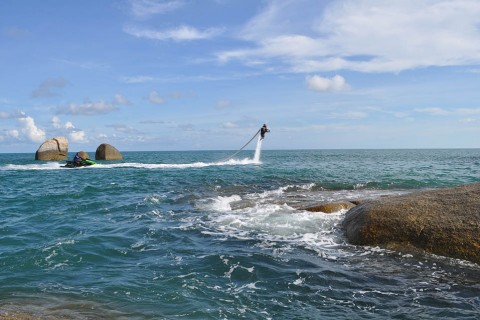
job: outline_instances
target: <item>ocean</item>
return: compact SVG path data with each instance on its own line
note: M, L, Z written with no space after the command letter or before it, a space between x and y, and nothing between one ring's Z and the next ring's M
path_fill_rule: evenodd
M259 150L255 150L245 150L230 158L233 151L149 152L122 152L124 161L101 161L90 167L69 169L60 167L64 162L34 161L34 153L0 154L0 316L25 315L35 319L440 319L480 319L480 266L466 261L427 254L402 252L347 244L341 225L345 210L329 214L306 212L303 208L317 203L374 198L423 190L480 182L480 149L410 150Z

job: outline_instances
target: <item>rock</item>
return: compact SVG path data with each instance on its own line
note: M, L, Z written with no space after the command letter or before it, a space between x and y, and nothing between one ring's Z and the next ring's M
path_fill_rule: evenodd
M67 160L68 148L68 142L67 138L63 137L56 137L45 141L38 149L35 156L35 160L44 160L48 161L55 160L53 161L63 160Z
M79 151L78 153L80 157L82 157L84 159L90 159L90 157L88 153L83 151Z
M123 159L121 153L114 147L108 144L102 144L97 148L95 156L96 161L97 160L121 160Z
M344 202L340 203L329 203L321 204L310 207L309 207L302 209L308 211L313 212L317 212L330 213L337 212L341 210L347 210L352 208L356 205L355 204L351 202Z
M354 200L351 200L350 202L355 205L359 205L366 202L366 200L362 199L358 199Z
M348 241L353 244L380 246L397 249L414 247L430 253L480 263L480 183L457 187L425 191L397 196L385 197L363 203L348 211L342 224L345 230Z

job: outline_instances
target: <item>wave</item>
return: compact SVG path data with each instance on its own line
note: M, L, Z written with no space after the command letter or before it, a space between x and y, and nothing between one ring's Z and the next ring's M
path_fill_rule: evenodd
M0 170L5 171L12 171L33 170L55 170L64 169L60 167L64 165L65 164L58 162L48 162L50 163L32 164L19 164L21 165L13 164L7 164L4 166L0 167Z
M253 159L246 158L242 160L231 159L227 161L213 162L202 162L188 163L172 164L164 163L166 164L144 163L131 162L117 163L110 163L106 164L98 163L91 166L75 168L76 170L97 169L126 168L162 169L177 169L200 168L215 166L227 166L250 165L256 165L261 164L261 162ZM1 171L39 170L65 170L63 162L50 162L49 163L31 164L7 164L1 167L0 168Z
M309 204L315 204L329 202L341 202L350 200L375 198L387 195L401 194L407 192L402 190L343 190L337 191L316 190L316 183L292 184L267 191L242 194L235 194L212 197L197 200L195 204L196 208L208 214L203 233L225 240L231 238L256 241L258 246L280 253L286 253L296 247L300 247L315 252L320 256L332 259L356 254L352 248L346 245L342 230L339 226L347 210L343 209L332 213L310 212L304 209Z
M233 195L228 197L219 196L215 198L205 199L197 203L197 208L209 212L202 233L225 240L230 239L254 240L257 246L280 254L289 252L295 247L299 246L313 251L320 255L327 256L332 259L336 259L339 247L343 247L344 240L341 233L337 230L337 226L345 214L345 210L330 214L314 213L296 209L285 203L281 204L263 201L261 194L254 202L244 199L252 196L242 197L238 195ZM248 202L250 205L238 205L242 202Z
M193 163L173 164L158 164L136 163L125 163L103 164L97 164L88 168L91 168L127 168L134 168L157 169L176 169L197 168L201 168L213 166L227 166L261 164L261 162L246 158L242 160L232 160L217 162L197 162Z

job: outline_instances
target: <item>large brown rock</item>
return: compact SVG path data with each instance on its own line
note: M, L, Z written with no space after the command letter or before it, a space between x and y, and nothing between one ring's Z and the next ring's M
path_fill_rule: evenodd
M121 153L114 147L109 144L102 144L97 148L95 156L96 161L97 160L122 160L123 158Z
M68 142L67 138L63 137L56 137L45 141L38 149L35 156L35 160L42 160L51 161L66 160L68 152Z
M359 205L348 211L342 224L345 230L348 241L353 244L364 245L375 245L398 249L415 247L435 254L472 261L480 264L480 183L451 188L419 192L398 196L384 197L377 200L372 200Z

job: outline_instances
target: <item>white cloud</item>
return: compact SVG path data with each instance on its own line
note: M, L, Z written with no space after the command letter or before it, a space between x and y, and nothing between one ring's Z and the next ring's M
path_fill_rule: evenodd
M261 60L295 72L315 72L345 69L364 72L397 72L405 70L433 66L450 66L471 65L480 63L480 30L478 24L480 13L480 2L476 0L453 1L449 0L426 1L410 0L397 1L371 0L339 0L322 4L317 0L300 0L302 5L290 0L269 1L264 11L247 23L241 33L243 39L253 42L253 46L217 53L218 59L224 63L236 58L245 62ZM301 22L295 22L295 17L304 16ZM281 21L286 21L286 27L281 26ZM322 5L328 6L322 11Z
M427 108L418 108L414 109L415 112L424 113L425 113L436 116L463 116L480 115L480 108L460 108L448 110L438 107L429 107ZM469 119L471 118L466 118Z
M155 104L164 104L165 102L163 98L161 98L157 91L151 91L147 97L148 101Z
M467 118L459 120L460 123L465 123L465 124L478 122L478 119L472 118Z
M196 40L209 39L219 34L222 31L219 29L212 28L201 31L189 26L184 25L176 28L162 31L158 31L153 29L143 29L135 27L127 27L123 30L129 34L139 38L144 38L156 40L166 40L181 41Z
M57 128L61 128L61 121L59 117L57 116L53 116L52 121L51 119L52 125L53 127L59 129Z
M257 48L241 49L216 53L220 62L224 63L234 59L244 60L249 65L261 65L271 58L278 58L283 60L297 63L304 59L316 57L319 51L323 51L320 45L316 40L306 36L300 35L283 35L261 40L258 42L259 46Z
M240 127L236 124L232 122L226 122L222 124L222 127L228 129L236 128Z
M152 16L150 15L160 14L175 10L182 7L184 5L183 1L172 1L150 0L130 0L131 10L132 14L136 16L142 18Z
M344 91L349 89L349 86L345 80L342 76L336 75L331 78L326 78L316 75L312 76L306 76L306 83L309 89L316 91L322 92L331 91Z
M57 129L63 128L68 130L70 129L74 129L75 127L72 122L68 121L64 124L62 124L61 119L57 116L53 116L51 122L53 127Z
M415 108L414 111L416 112L423 113L427 113L433 115L440 116L445 115L449 115L452 113L442 108L436 107L431 107L429 108Z
M90 115L105 114L114 111L116 108L110 103L102 101L96 102L86 102L81 104L71 103L65 108L58 111L59 114L80 115Z
M8 135L6 136L16 139L18 139L20 135L18 130L14 129L10 130L8 130L6 134Z
M332 116L336 118L345 119L351 119L356 120L366 118L368 115L368 113L360 111L349 111L351 112L337 113L331 113Z
M33 118L28 116L25 116L27 117L18 118L18 120L21 124L23 127L21 130L22 132L30 141L35 142L43 142L45 139L45 135L46 137L45 131L44 131L40 129L36 126Z
M458 112L463 115L475 115L480 114L480 108L460 108L459 110L458 108Z
M155 81L155 79L154 77L146 76L135 76L131 77L125 77L121 78L121 81L131 84L142 83Z
M117 124L113 125L109 125L106 127L110 127L114 128L114 130L118 132L130 134L138 133L140 132L136 129L132 127L128 126L124 124Z
M69 129L74 129L75 127L72 122L68 121L67 121L64 126L64 128L68 130Z
M69 134L70 139L74 142L85 142L86 140L85 136L85 132L80 130L81 131L74 131Z
M130 105L130 101L127 98L120 94L116 94L114 98L113 104L118 105Z

